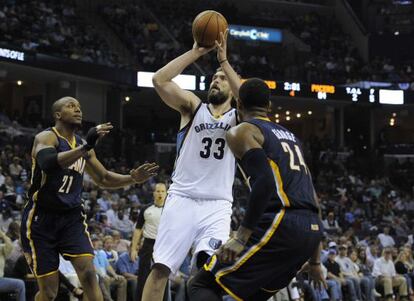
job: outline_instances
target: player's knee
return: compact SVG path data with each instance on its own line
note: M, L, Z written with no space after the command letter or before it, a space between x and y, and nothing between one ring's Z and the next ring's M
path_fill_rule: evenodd
M84 284L85 285L90 287L90 285L91 287L96 280L96 273L94 270L90 269L84 269L86 270L79 271L79 278Z
M152 269L151 273L154 280L163 280L167 279L170 273L170 269L166 266L162 264L155 264Z

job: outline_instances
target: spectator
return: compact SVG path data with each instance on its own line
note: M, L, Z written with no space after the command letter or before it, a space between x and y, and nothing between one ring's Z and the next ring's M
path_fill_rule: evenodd
M400 298L407 299L408 296L407 283L406 279L402 276L396 274L395 266L392 260L392 249L388 247L383 249L382 257L376 260L374 264L373 271L373 276L376 277L376 283L384 288L384 295L387 300L393 300L393 287L398 288L399 292Z
M127 281L127 285L128 295L132 301L137 301L138 297L136 293L137 287L138 279L139 257L135 261L131 259L129 250L120 255L116 263L116 270L120 275L124 276Z
M118 254L113 248L113 240L112 236L108 236L110 235L106 236L105 236L103 240L103 250L109 263L110 263L113 268L115 268L115 265L118 259Z
M408 259L407 253L404 249L399 252L399 253L397 258L395 262L395 269L397 274L400 275L404 276L407 282L407 284L409 295L413 295L413 284L412 280L413 276L413 267L411 263Z
M378 234L378 238L382 247L384 248L389 247L393 247L395 246L395 242L391 235L389 234L390 232L390 227L386 226L383 229L383 233Z
M328 234L333 235L337 235L341 234L342 231L340 226L339 226L338 222L335 218L335 215L333 211L332 211L328 213L327 218L322 221L324 228L324 229Z
M111 196L107 190L103 190L102 193L101 197L97 200L98 205L99 203L100 209L103 213L104 212L108 211L111 207Z
M119 231L114 231L112 232L113 242L113 248L120 254L128 251L128 249L131 243L130 241L125 239L121 238L121 235Z
M20 160L17 156L13 157L13 164L12 162L9 166L9 172L10 174L15 180L19 178L21 171L22 173L23 167L19 164Z
M112 225L112 227L120 232L124 238L131 238L134 225L132 221L130 220L128 215L124 214L124 210L119 209L121 210L118 210L117 215Z
M116 286L117 293L117 297L116 301L126 301L127 295L127 283L126 279L122 276L117 274L108 261L105 253L102 249L102 242L99 238L95 238L92 240L95 252L94 264L99 278L99 282L102 292L105 301L112 301L111 294L111 288Z
M347 246L342 244L339 248L339 256L336 257L335 261L339 264L340 268L341 274L345 279L348 287L350 291L350 293L352 300L362 300L361 290L360 283L361 280L356 269L355 265L350 258L346 256L347 254Z
M13 250L13 245L11 240L4 232L0 230L0 292L12 292L16 293L18 301L26 301L25 290L25 284L22 280L13 278L9 278L3 277L4 273L5 263L6 259Z
M330 249L328 253L328 258L324 265L326 265L325 266L327 270L327 281L331 282L332 292L331 297L335 296L337 299L335 300L343 300L342 295L342 290L341 292L342 285L345 285L345 280L341 274L339 265L335 260L336 255L336 251L334 249ZM335 294L332 290L336 290ZM357 298L353 299L354 300Z

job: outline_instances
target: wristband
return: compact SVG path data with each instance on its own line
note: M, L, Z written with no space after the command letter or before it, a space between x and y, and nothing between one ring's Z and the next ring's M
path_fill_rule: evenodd
M219 63L220 65L226 61L227 61L227 59L223 59L225 60L219 61Z
M314 266L319 266L321 263L320 262L308 261L309 265Z

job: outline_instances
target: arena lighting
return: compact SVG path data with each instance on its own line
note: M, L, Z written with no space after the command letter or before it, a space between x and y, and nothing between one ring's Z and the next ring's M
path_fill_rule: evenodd
M193 91L196 90L196 76L194 75L187 75L181 74L176 77L173 80L180 88ZM140 87L150 87L150 88L154 87L152 81L152 77L153 79L154 72L146 72L138 71L137 74L137 86Z
M279 114L275 114L275 118L279 118Z
M399 105L403 105L404 103L404 91L402 90L390 90L380 89L379 92L379 103L382 104Z
M20 86L24 83L20 80L18 80L17 83L18 86Z
M351 132L351 128L347 128L347 132L350 133Z
M24 61L25 59L25 53L23 52L13 50L5 48L0 48L0 57L1 57L12 60L20 61Z
M290 116L286 116L286 120L289 121L290 121L291 117Z
M392 116L395 117L397 116L397 113L392 113Z
M290 115L290 111L286 111L286 115Z
M312 115L312 111L308 111L308 115Z
M278 123L281 121L278 119L276 119L275 122Z
M297 113L296 116L297 118L301 118L301 114L299 113Z
M130 97L128 96L126 96L125 99L126 102L129 102L130 101Z

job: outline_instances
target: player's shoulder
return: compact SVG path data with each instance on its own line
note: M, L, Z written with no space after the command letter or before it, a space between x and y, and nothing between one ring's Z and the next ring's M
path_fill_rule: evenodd
M258 126L248 122L243 122L233 127L227 132L227 138L234 139L238 139L252 135L259 134L261 134L261 131Z
M48 128L36 134L34 139L35 143L45 143L56 142L57 144L57 137L53 132L52 130Z

